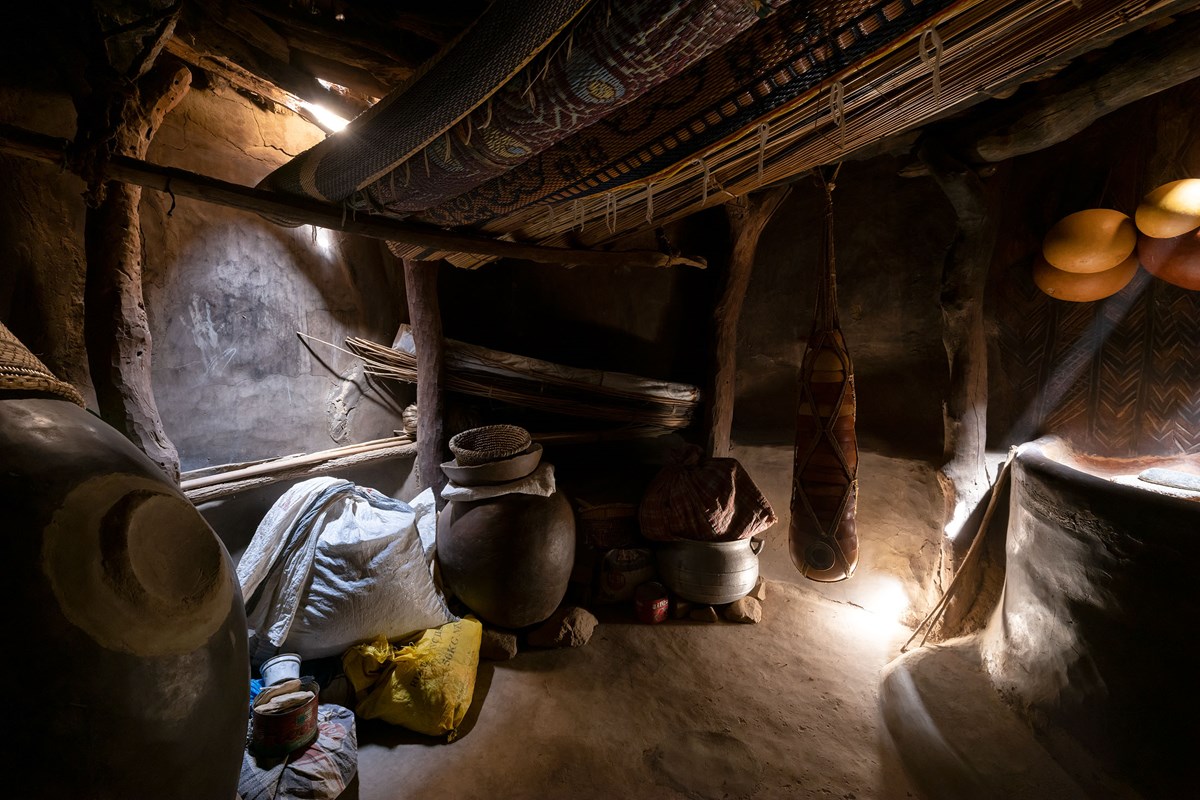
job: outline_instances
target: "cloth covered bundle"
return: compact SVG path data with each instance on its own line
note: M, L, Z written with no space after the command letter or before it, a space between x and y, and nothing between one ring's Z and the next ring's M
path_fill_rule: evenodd
M681 539L712 542L745 539L765 530L776 522L777 518L770 504L740 463L733 458L703 459L701 449L692 445L676 454L675 462L664 467L650 484L639 508L639 522L643 536L652 540L669 541Z
M256 664L284 649L308 659L340 654L353 645L380 636L396 638L455 621L433 581L423 539L432 546L436 521L430 492L415 507L339 478L316 478L297 484L281 497L264 518L236 570L247 608L251 661Z
M357 714L364 718L376 718L431 736L447 735L448 740L453 740L472 702L483 626L473 618L468 618L426 631L412 643L393 645L383 638L351 648L343 657L344 670L355 690Z

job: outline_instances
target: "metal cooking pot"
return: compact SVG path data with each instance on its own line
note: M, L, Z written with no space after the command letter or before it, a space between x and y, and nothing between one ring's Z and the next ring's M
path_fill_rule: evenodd
M759 574L758 556L764 544L761 540L752 538L726 542L707 542L680 540L659 545L657 552L660 579L677 595L686 600L713 605L729 603L744 597L753 589Z

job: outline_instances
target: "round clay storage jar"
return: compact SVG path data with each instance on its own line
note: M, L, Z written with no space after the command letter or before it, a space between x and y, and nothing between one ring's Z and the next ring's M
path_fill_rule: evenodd
M438 518L437 555L444 583L482 620L503 628L518 629L544 621L555 611L565 595L576 552L574 514L563 492L558 491L547 497L515 493L478 501L457 501L449 503Z
M153 463L118 432L70 401L0 393L0 498L11 563L6 592L14 610L8 633L12 653L67 655L36 660L37 692L14 692L9 707L14 719L22 720L22 746L27 769L8 777L6 797L177 798L181 800L234 797L246 736L249 673L244 606L227 551L197 511Z
M656 552L660 578L674 593L685 600L712 605L726 604L742 598L753 589L759 574L758 554L764 545L761 541L752 538L728 542L705 542L681 540L660 544Z

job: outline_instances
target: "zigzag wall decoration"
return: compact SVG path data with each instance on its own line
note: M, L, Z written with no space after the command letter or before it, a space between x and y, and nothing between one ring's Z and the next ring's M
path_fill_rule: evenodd
M1060 435L1085 452L1105 456L1200 454L1200 293L1185 291L1140 272L1125 290L1102 302L1076 304L1050 299L1033 286L1028 262L1016 262L988 300L993 324L991 385L992 397L1012 406L995 410L990 437L999 448L1051 432Z

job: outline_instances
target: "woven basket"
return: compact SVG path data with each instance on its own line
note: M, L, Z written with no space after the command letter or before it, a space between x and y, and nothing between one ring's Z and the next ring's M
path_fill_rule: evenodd
M83 406L83 400L79 393L73 386L57 379L44 364L31 353L4 325L0 323L0 390L27 391L52 395Z
M464 431L452 437L449 442L449 446L459 466L476 466L513 457L525 452L531 446L531 437L525 429L510 425L491 425Z

